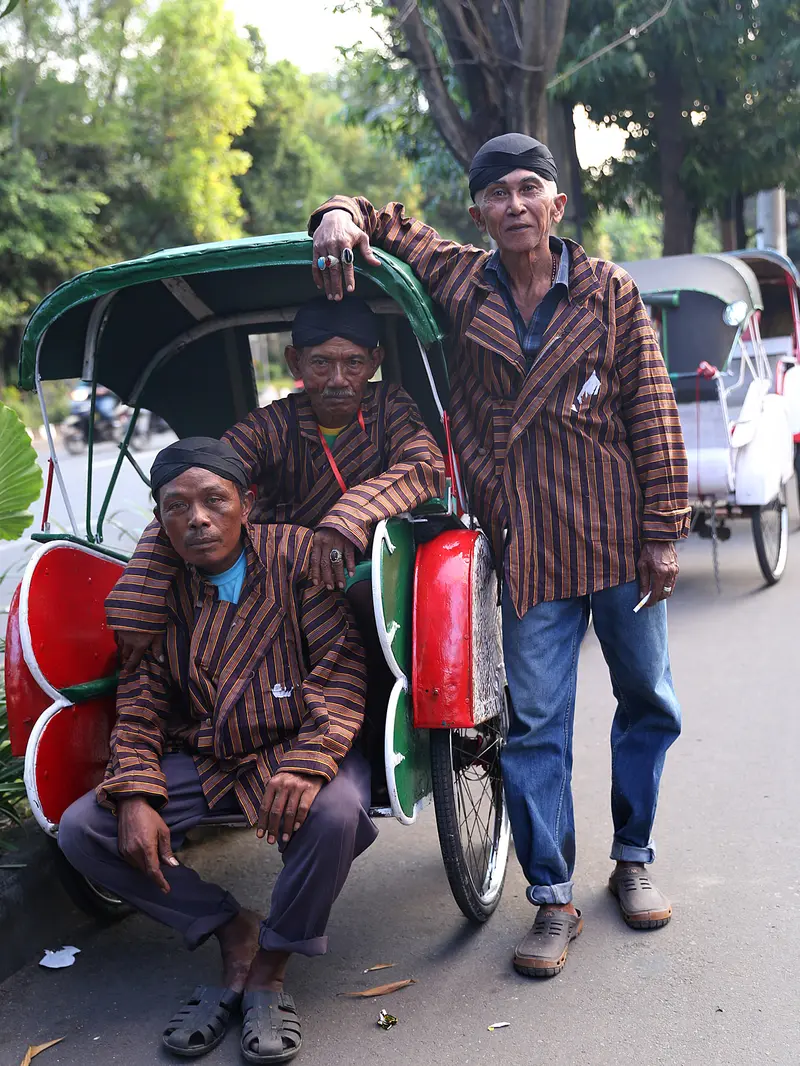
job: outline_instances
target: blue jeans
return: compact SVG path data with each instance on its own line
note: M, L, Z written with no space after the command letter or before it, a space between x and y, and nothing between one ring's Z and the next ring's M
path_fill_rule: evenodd
M570 903L575 856L575 832L571 789L573 724L579 647L587 629L590 604L597 636L610 672L617 707L611 730L612 774L611 803L614 832L611 859L650 864L656 856L651 834L666 751L680 733L680 709L673 687L668 652L666 603L632 613L641 595L636 581L585 596L537 604L519 619L506 592L503 601L504 653L512 710L508 742L502 756L505 789L517 855L530 885L527 896L532 903Z

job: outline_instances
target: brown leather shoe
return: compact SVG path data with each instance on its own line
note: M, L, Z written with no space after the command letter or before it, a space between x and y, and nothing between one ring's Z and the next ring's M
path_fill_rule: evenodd
M583 922L580 911L575 915L568 912L543 905L540 909L530 931L516 946L513 961L514 968L522 975L539 978L555 976L563 970L567 959L569 944L582 932Z
M647 874L644 866L640 864L628 864L616 869L609 880L609 889L618 901L623 918L629 927L637 929L653 929L663 927L670 921L672 914L672 907L669 901L655 885Z

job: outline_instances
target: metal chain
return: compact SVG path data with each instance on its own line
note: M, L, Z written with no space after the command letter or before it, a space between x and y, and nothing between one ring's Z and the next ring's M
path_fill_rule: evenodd
M712 550L713 565L715 582L718 596L721 594L721 586L719 560L719 542L717 532L717 525L716 508L712 501L711 510Z

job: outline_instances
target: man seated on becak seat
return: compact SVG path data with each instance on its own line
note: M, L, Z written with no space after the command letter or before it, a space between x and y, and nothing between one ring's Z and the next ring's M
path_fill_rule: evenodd
M336 304L319 296L303 306L296 314L286 358L293 376L303 380L304 390L253 412L223 435L244 462L248 478L259 489L252 522L292 522L315 529L311 571L313 581L344 589L347 575L355 576L357 558L366 551L378 520L409 511L445 491L444 461L414 402L399 385L369 382L382 361L377 317L363 300L349 295ZM164 594L174 577L178 561L157 521L147 527L129 564L107 602L108 621L118 637L123 665L133 666L151 643L158 656L166 617Z
M248 1063L286 1062L301 1046L300 1023L292 997L282 990L289 954L320 955L327 951L326 923L355 857L372 844L377 832L369 817L370 788L368 763L352 746L364 719L365 673L363 646L344 599L311 579L312 532L296 525L250 525L249 473L231 445L212 438L192 438L170 445L157 455L151 473L157 518L180 561L167 590L164 662L148 650L137 667L122 671L117 698L117 718L104 782L65 811L57 839L73 867L150 916L183 933L190 950L215 935L222 952L222 983L217 987L198 987L163 1032L164 1047L185 1058L203 1055L218 1044L240 1006L244 1016L241 1050ZM285 863L275 883L267 919L242 909L224 888L207 882L172 855L188 830L209 813L244 817L268 843L278 843Z

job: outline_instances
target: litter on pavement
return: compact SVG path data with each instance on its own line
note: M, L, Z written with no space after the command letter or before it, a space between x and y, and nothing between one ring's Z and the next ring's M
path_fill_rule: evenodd
M32 1060L42 1052L55 1045L60 1043L64 1038L58 1038L39 1045L33 1045L29 1046L21 1062L20 1066L30 1066Z
M43 957L38 964L44 968L58 969L74 965L75 957L81 950L73 946L66 946L54 951L46 949Z

